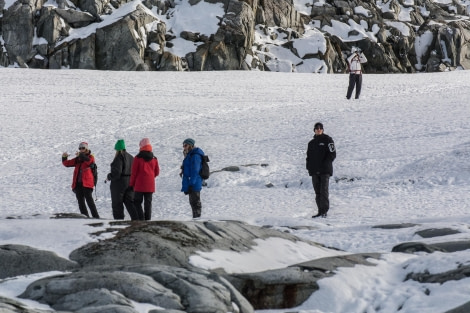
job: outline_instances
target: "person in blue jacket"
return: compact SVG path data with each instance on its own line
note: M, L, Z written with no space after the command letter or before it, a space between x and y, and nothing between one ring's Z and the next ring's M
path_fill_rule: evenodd
M202 159L204 152L199 148L195 146L195 140L191 138L186 138L183 143L184 154L186 155L183 161L182 170L182 188L181 190L185 195L189 195L189 202L192 208L193 218L200 218L202 207L200 197L200 192L202 188L203 179L201 177L199 173L201 169Z

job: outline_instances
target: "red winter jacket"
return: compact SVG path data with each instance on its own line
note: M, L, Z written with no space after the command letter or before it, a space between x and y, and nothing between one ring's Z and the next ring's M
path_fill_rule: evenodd
M155 192L155 179L159 174L159 164L157 159L151 151L141 151L134 159L132 166L130 181L129 186L133 187L135 192Z
M65 167L75 167L73 175L72 190L76 188L79 173L81 172L82 182L84 187L89 188L94 188L94 179L92 171L90 166L95 160L93 155L89 152L85 153L82 153L78 156L72 159L68 160L66 158L62 158L62 162Z

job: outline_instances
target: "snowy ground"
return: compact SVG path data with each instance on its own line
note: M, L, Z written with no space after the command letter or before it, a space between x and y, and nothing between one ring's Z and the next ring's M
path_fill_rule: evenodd
M53 251L66 258L73 249L94 240L85 221L48 219L53 213L78 212L76 201L70 188L73 170L60 163L62 151L75 152L80 141L87 141L97 160L100 176L96 194L99 213L103 219L112 219L109 186L103 182L114 154L113 146L117 139L125 139L129 152L136 155L139 139L149 136L161 166L154 201L153 219L191 220L191 213L187 198L180 191L179 167L182 160L182 141L189 136L210 156L211 171L230 166L242 166L240 172L219 172L212 175L202 193L203 219L239 219L255 225L296 226L295 234L347 252L389 252L396 243L416 240L432 242L470 238L470 138L470 71L435 74L396 75L365 75L361 100L345 100L348 76L253 72L200 72L196 73L150 72L48 71L13 69L0 69L0 144L0 244L18 243ZM421 284L403 280L407 270L441 272L470 262L470 251L417 257L390 253L373 268L342 269L335 277L321 280L321 289L296 311L309 313L396 312L401 305L403 313L442 312L468 301L470 278L442 285L426 285L432 294L426 295ZM324 122L326 132L335 140L337 151L334 175L330 182L331 208L327 219L315 220L310 218L316 211L311 183L305 167L305 151L316 121ZM198 261L207 268L223 266L232 271L248 271L264 269L255 259L264 256L266 268L278 267L314 258L311 252L274 242L260 243L257 251L240 259L233 269L227 260L234 256L212 257L212 264L202 258ZM0 280L0 296L14 297L22 292L32 276L15 279ZM460 230L462 234L424 240L414 234L418 229L448 227ZM398 230L376 229L374 225L406 222L420 224L415 227ZM280 248L285 254L284 262L278 258ZM286 256L294 252L299 259Z

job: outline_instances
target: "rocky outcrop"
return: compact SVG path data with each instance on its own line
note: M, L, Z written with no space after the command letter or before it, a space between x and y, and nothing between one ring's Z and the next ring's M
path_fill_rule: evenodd
M244 59L253 42L254 36L254 11L244 2L234 0L230 0L227 7L227 11L216 34L210 38L203 44L199 46L196 52L187 55L188 66L193 70L231 70L248 69L245 65Z
M164 266L147 266L140 265L129 267L102 267L65 275L54 276L39 280L30 285L19 297L35 300L49 305L56 310L65 311L73 311L102 312L111 306L115 312L137 312L132 305L131 301L150 304L168 310L177 310L187 312L204 312L208 313L227 312L241 312L248 313L253 312L252 306L227 282L221 278L204 271L189 271L184 269Z
M56 311L49 310L29 309L28 306L20 302L7 298L0 296L0 312L5 313L49 313L54 312Z
M75 269L79 267L78 264L69 260L61 258L54 253L49 251L39 250L26 246L9 244L11 245L6 245L0 246L0 258L2 266L0 268L0 279L18 276L57 270L58 271L67 271Z
M195 8L203 4L222 7L221 13L213 23L215 27L211 34L193 31L190 25L176 25L186 18L178 7L189 4L163 0L91 0L57 1L56 5L44 6L45 0L21 0L13 3L0 0L1 19L0 38L0 66L14 66L57 69L64 68L110 70L205 71L218 70L254 70L329 73L344 73L347 69L346 58L354 46L363 50L369 62L364 66L365 73L412 73L421 71L434 72L470 68L470 24L467 7L461 3L442 4L427 0L411 3L392 1L373 3L365 1L330 1L305 3L305 8L288 0L201 0L187 2Z
M381 254L368 253L370 254L358 254L323 258L299 264L293 265L287 268L247 274L233 274L227 276L227 280L233 284L253 306L256 310L280 308L290 308L299 306L311 296L311 294L319 289L317 281L327 277L333 276L336 269L340 267L352 267L359 264L371 266L375 265L367 261L371 258L379 259Z
M290 308L299 306L319 289L318 281L336 275L340 268L362 265L361 270L385 262L387 258L378 253L346 254L337 250L332 257L320 258L282 268L250 273L227 273L222 269L206 270L198 268L191 264L190 257L200 251L224 250L228 251L247 252L256 245L256 240L278 238L314 248L321 248L317 244L299 239L288 232L276 230L270 227L258 227L235 221L178 222L174 221L131 222L121 221L112 223L102 232L113 233L114 237L91 243L72 252L70 258L77 262L61 259L53 253L23 246L7 245L0 247L0 278L54 271L62 271L59 275L51 274L33 282L21 293L20 298L32 300L50 306L51 310L30 309L23 303L0 296L0 311L5 313L78 312L113 312L132 313L137 312L136 303L155 308L148 312L251 313L255 310ZM422 283L444 283L470 277L470 267L464 263L442 272L421 270L413 272L413 266L404 265L403 269L409 271L404 279ZM438 249L449 253L470 248L469 242L459 241L439 244L427 244L429 254ZM439 229L424 229L416 232L426 236L449 236L457 233L452 228ZM420 227L414 224L376 225L385 231L408 227ZM411 253L418 252L417 257L423 254L424 243L417 243L415 247L396 251ZM81 218L78 214L59 214L55 218ZM468 303L447 312L465 312ZM89 226L103 226L102 221Z
M271 229L262 229L239 222L215 222L193 223L183 223L172 221L158 221L135 225L119 232L113 239L88 244L72 252L69 258L84 267L102 265L100 264L117 265L149 264L157 264L187 268L193 268L189 263L189 257L197 251L209 251L216 249L238 251L247 251L255 244L254 239L265 239L271 237L276 237L294 241L299 240L295 236ZM133 247L130 249L121 249L121 247Z

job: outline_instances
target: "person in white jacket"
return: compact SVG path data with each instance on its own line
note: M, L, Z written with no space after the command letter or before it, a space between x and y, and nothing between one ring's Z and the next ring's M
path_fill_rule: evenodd
M359 98L361 92L362 82L362 67L361 63L366 63L367 59L364 55L360 49L352 48L352 53L347 59L349 67L349 84L346 97L349 100L355 87L356 88L355 99Z

